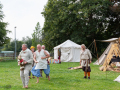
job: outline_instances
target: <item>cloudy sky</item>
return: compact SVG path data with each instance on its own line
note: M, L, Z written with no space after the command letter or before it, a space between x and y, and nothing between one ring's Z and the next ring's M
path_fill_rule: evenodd
M44 18L41 13L43 11L44 7L47 3L48 0L0 0L0 1L3 6L2 12L3 11L5 16L3 20L4 22L8 22L10 24L7 27L8 31L9 30L13 32L7 35L11 38L12 38L12 41L15 37L14 29L15 25L17 27L16 30L16 37L18 40L22 40L22 37L26 37L27 36L31 37L32 32L33 34L33 30L34 30L37 23L38 21L40 24L41 28L43 27L44 23Z

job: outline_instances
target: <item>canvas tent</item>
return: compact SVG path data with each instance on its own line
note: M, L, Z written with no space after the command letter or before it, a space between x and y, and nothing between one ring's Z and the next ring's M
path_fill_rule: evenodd
M107 48L99 58L94 64L97 65L103 65L104 66L110 62L113 55L118 56L120 56L120 51L119 38L111 38L113 39L103 40L99 40L97 41L104 42L110 42L109 46ZM117 62L116 66L120 66L119 62L118 64ZM106 56L106 54L107 54L107 55Z
M81 46L77 44L70 40L68 40L59 45L55 47L54 48L54 59L58 59L58 51L60 48L61 52L61 62L79 62L80 60L80 54Z

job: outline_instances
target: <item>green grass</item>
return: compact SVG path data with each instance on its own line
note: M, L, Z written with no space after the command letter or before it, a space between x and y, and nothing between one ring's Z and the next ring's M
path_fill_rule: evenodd
M91 64L91 68L92 70L91 74L91 78L90 80L86 79L83 79L84 74L82 70L81 69L75 70L70 70L66 68L70 67L79 66L79 63L71 63L73 62L63 63L62 61L62 64L51 64L50 67L50 75L51 79L49 82L48 80L45 76L44 72L43 74L43 78L39 78L39 82L40 81L37 85L35 82L36 82L36 78L34 79L30 79L29 82L29 86L28 90L55 90L53 89L62 90L120 90L120 83L112 81L116 78L117 78L120 73L110 71L104 72L103 72L99 70L99 66ZM22 88L22 82L20 76L19 70L19 66L17 66L17 61L16 60L12 61L8 61L0 62L0 90L26 90ZM107 73L107 77L106 79L106 75Z

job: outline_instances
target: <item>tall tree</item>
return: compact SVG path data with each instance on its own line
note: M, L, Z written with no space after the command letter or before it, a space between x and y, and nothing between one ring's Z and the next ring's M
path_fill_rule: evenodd
M28 35L27 37L23 37L21 41L17 40L16 39L17 48L17 52L20 52L21 50L22 44L24 44L22 43L27 44L28 48L30 48L32 44L32 40ZM15 49L15 41L14 40L12 41L11 42L6 44L2 47L1 47L3 51L14 51Z
M42 44L42 29L40 27L39 21L36 25L34 32L32 35L32 45L36 47L38 43L39 44Z
M6 51L14 51L15 49L15 41L11 41L10 43L4 45L3 49L1 50ZM21 50L21 45L24 43L21 41L16 40L17 48L17 50L15 51L20 52Z
M112 3L107 0L48 0L48 2L46 6L44 7L44 11L41 13L44 15L45 19L44 25L43 29L45 34L45 37L43 41L45 45L47 45L49 50L52 50L54 46L58 45L59 44L68 39L70 39L75 42L79 44L83 43L87 45L87 46L95 39L106 39L117 36L117 37L120 36L115 34L118 32L120 32L120 26L119 13L114 13L110 10L110 6L112 6ZM115 19L116 18L118 19Z
M7 33L11 32L10 31L6 29L6 28L8 24L9 23L3 22L4 15L2 9L2 4L0 2L0 46L2 46L10 41L10 39L11 38L7 37Z
M30 48L32 44L32 40L28 35L27 37L23 37L22 40L23 43L27 44L28 48Z

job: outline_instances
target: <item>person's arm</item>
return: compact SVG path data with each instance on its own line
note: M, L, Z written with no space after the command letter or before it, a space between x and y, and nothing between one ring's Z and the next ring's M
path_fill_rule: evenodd
M29 57L30 57L29 60L26 61L25 64L28 63L33 63L33 55L31 51L28 51Z
M81 64L81 60L82 62L81 57L81 51L80 54L80 66Z
M33 59L35 63L36 61L36 53L34 51L33 56L34 56Z
M88 51L88 57L89 55L90 62L91 64L92 56L89 50Z
M41 59L49 58L50 56L44 49L44 53L46 56L45 57L41 57Z
M50 53L49 52L45 50L49 55L50 57Z
M36 53L34 51L34 55L33 59L35 63L38 63L36 59Z
M20 60L18 58L18 66L20 64ZM19 57L21 53L21 51L18 56Z

